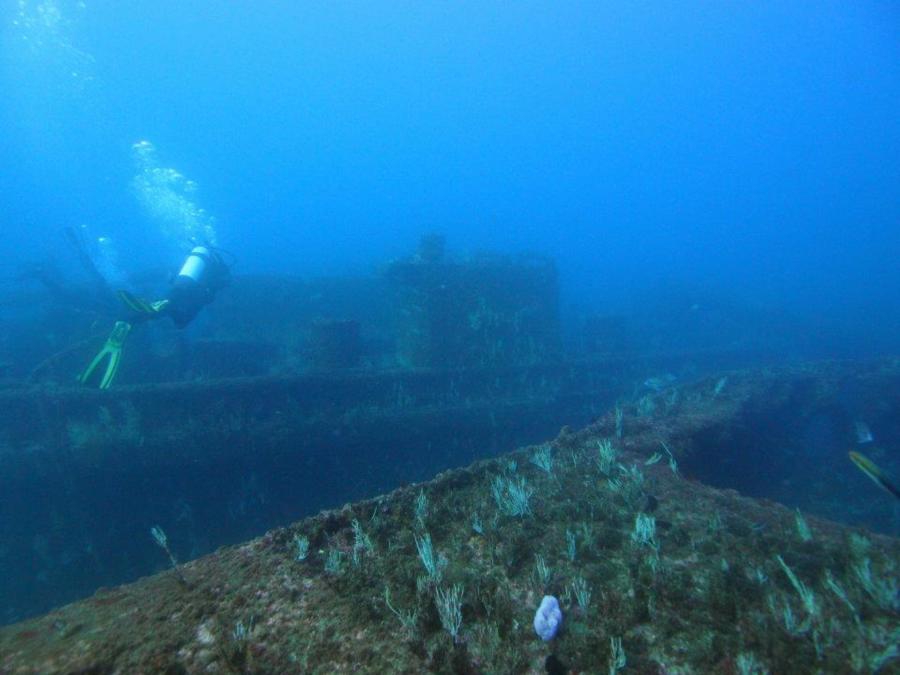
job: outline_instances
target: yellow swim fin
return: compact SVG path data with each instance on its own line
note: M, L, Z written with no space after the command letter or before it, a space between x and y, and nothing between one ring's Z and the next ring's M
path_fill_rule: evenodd
M119 290L117 294L119 298L127 308L136 313L142 315L154 315L160 312L168 304L168 300L149 302L130 293L124 290Z
M125 341L132 327L129 323L122 321L117 321L110 335L102 348L79 377L79 382L86 384L94 372L104 360L108 358L107 366L99 383L99 388L106 389L111 385L119 366Z

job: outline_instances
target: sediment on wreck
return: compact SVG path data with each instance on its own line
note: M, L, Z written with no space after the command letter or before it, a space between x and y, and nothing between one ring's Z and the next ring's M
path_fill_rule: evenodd
M623 660L631 672L871 672L895 660L898 636L897 574L900 540L870 533L777 504L701 483L693 477L717 445L725 455L729 439L746 434L747 420L765 419L771 405L773 425L789 400L793 410L819 410L850 384L892 391L898 364L889 362L865 367L828 364L799 369L729 373L610 411L584 430L564 429L551 441L440 474L432 480L320 514L181 566L180 574L162 573L0 630L0 672L346 672L522 672L615 670ZM552 642L542 642L531 629L534 612L544 594L558 596L564 613L563 630Z

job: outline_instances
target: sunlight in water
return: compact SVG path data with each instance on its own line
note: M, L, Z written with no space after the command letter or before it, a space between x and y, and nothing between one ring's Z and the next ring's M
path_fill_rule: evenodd
M39 2L32 2L28 0L18 0L17 7L12 24L16 35L30 57L40 66L48 69L54 74L69 81L75 88L82 88L95 79L95 60L92 55L78 48L75 43L75 19L87 8L84 2L62 2L55 0L46 0Z

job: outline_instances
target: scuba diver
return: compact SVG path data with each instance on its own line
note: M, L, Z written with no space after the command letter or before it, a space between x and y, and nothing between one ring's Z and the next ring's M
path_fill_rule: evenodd
M231 264L226 263L222 256L223 252L210 245L198 245L192 249L172 282L172 287L166 298L151 302L139 298L124 290L117 291L117 295L127 309L127 315L116 321L112 331L102 348L79 377L79 382L87 384L105 361L106 366L99 380L99 388L106 389L112 384L120 364L124 343L134 326L149 321L169 317L178 329L185 328L195 318L202 308L212 302L217 292L229 284Z

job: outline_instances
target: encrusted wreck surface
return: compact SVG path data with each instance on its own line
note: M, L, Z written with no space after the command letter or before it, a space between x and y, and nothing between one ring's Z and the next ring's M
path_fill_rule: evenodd
M651 373L672 371L691 377L701 367L708 373L760 358L745 352L702 352L483 369L322 371L301 374L114 387L107 391L47 385L0 388L0 592L0 625L11 624L92 595L98 588L126 583L161 570L163 561L146 531L157 523L166 529L178 557L196 558L316 513L433 477L436 473L552 437L562 425L583 426L612 405Z
M701 457L711 462L710 447L788 401L808 411L860 376L881 386L897 382L896 362L860 370L842 366L732 374L677 391L664 391L639 406L611 412L583 431L563 430L554 441L438 475L433 481L319 515L126 586L102 590L91 598L0 630L0 673L110 672L229 673L446 672L475 673L614 672L619 666L636 673L886 672L895 667L900 631L896 561L900 560L900 541L798 513L774 502L756 500L696 482L684 471ZM531 624L544 594L559 596L564 615L562 629L553 641L541 642Z

